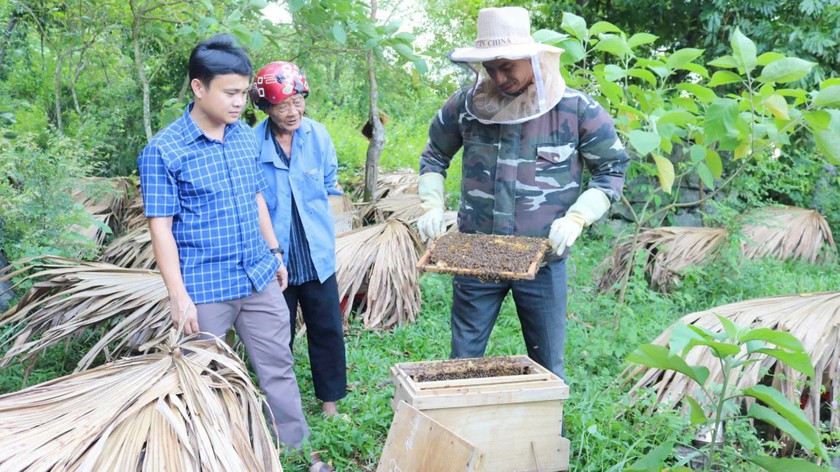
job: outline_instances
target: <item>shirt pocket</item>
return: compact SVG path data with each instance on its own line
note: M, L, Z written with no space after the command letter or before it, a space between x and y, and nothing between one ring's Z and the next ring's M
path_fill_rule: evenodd
M573 163L578 159L577 143L573 142L565 143L549 143L537 145L535 168L535 180L539 188L550 189L564 189L571 181L571 172Z
M303 174L305 178L307 198L318 197L326 197L327 193L324 184L324 174L322 169L318 167L314 167L304 171Z

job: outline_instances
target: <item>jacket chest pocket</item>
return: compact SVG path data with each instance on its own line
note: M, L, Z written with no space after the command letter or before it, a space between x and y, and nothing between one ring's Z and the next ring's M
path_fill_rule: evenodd
M535 165L535 181L540 188L550 189L555 188L561 189L567 186L571 181L572 167L578 158L577 143L573 142L559 143L542 144L537 146Z
M472 133L465 130L463 138L463 167L462 178L471 181L475 184L482 183L489 184L489 189L493 189L493 183L495 177L500 145L495 136L491 136L479 133Z

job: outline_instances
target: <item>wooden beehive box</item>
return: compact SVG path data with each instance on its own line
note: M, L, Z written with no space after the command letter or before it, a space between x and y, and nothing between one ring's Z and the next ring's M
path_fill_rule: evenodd
M397 364L391 368L391 378L395 385L394 408L401 400L409 404L479 448L484 454L484 471L552 471L567 470L569 465L569 441L561 436L563 416L563 401L568 398L569 390L564 381L526 356L503 356L472 359L461 359ZM424 380L430 371L436 374L450 371L456 376L467 371L479 372L487 366L490 376L441 380ZM520 372L513 375L496 375L492 372L500 366L509 367Z

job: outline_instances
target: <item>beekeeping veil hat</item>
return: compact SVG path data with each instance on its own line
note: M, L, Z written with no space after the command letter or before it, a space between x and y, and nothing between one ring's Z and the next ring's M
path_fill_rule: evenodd
M477 37L474 47L456 48L447 55L453 63L468 67L475 75L475 82L468 93L466 104L468 112L483 123L515 124L533 119L551 110L562 98L565 88L565 83L560 73L559 62L563 49L535 42L530 33L530 20L528 11L521 7L483 8L478 14ZM502 92L488 75L482 63L502 58L514 60L529 59L534 73L534 82L517 95L508 95Z

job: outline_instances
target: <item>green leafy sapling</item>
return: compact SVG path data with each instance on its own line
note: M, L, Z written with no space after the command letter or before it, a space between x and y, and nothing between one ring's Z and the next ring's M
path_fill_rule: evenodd
M706 471L713 467L721 454L733 454L735 459L747 460L771 472L822 470L818 465L803 459L782 459L764 455L744 456L735 448L722 449L723 440L717 436L724 433L723 423L726 418L743 417L735 401L753 399L745 417L767 423L790 437L804 449L811 452L818 461L829 461L828 454L818 431L798 406L773 387L759 384L744 386L739 377L745 367L771 357L808 377L814 378L815 372L810 357L797 338L788 333L766 328L741 328L725 317L717 316L723 328L723 332L715 332L699 326L676 324L671 331L668 347L655 344L642 345L628 356L627 360L644 366L682 373L698 385L694 396L687 394L682 398L687 406L692 424L702 427L711 432L711 441L699 452L705 456ZM707 367L700 365L691 365L686 362L688 352L699 346L707 347L720 364L720 383L714 382ZM657 448L640 460L640 464L650 464L653 454L664 461L661 449Z

